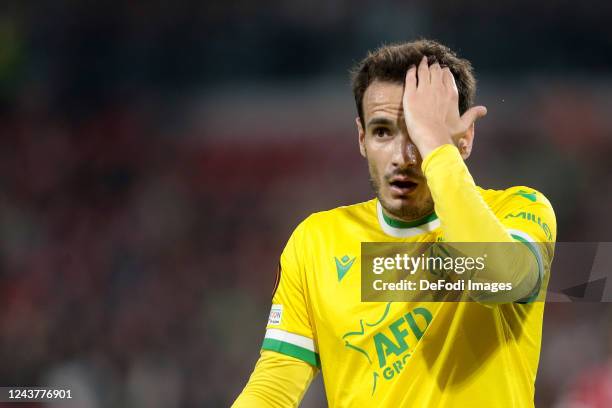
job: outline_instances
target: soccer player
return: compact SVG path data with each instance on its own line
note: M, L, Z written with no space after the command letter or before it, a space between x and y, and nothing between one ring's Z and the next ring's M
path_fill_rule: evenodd
M535 380L539 357L544 301L533 301L545 288L553 255L556 225L552 204L539 192L524 186L489 191L476 186L464 161L470 154L474 141L474 122L487 113L484 106L473 106L475 83L470 63L435 41L423 40L386 46L368 54L355 68L352 80L358 115L356 122L360 153L367 161L376 199L310 215L295 229L280 257L279 274L261 354L249 381L233 407L296 407L315 375L321 370L329 407L533 407ZM484 302L361 302L360 250L362 242L437 242L517 242L515 251L489 278L512 283L512 289Z

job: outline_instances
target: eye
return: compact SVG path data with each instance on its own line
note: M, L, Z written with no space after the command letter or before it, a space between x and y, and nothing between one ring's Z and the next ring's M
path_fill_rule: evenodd
M378 127L372 130L374 131L372 132L375 137L386 137L390 135L391 133L389 129L385 127Z

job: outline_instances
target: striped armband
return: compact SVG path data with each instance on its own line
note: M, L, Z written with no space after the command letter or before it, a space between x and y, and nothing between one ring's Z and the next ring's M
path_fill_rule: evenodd
M524 232L519 230L513 229L508 229L508 231L514 240L524 243L529 249L535 257L538 265L539 278L538 283L538 288L532 295L525 299L516 303L530 303L534 301L537 297L539 293L544 277L544 265L542 257L541 251L535 240L530 236Z
M267 329L262 346L263 350L275 351L288 356L296 358L317 367L321 367L319 356L315 350L314 341L307 337L295 334L279 329Z

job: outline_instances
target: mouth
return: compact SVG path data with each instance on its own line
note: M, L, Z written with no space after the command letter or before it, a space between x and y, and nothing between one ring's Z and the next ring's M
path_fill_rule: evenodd
M418 186L418 183L414 181L409 179L399 178L395 178L389 181L390 188L392 195L397 196L405 196L415 191Z

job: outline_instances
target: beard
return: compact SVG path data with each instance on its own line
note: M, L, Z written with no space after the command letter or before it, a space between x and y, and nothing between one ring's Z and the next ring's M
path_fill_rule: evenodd
M433 199L429 193L424 197L415 196L413 202L402 205L397 205L384 198L380 192L381 187L380 183L376 177L377 172L373 166L369 165L370 179L369 177L370 184L380 203L384 210L391 216L407 221L417 220L434 212L434 204ZM424 182L424 178L411 169L397 171L383 177L383 182L385 182L395 175L405 175L420 179ZM418 189L423 189L423 185L419 183Z

